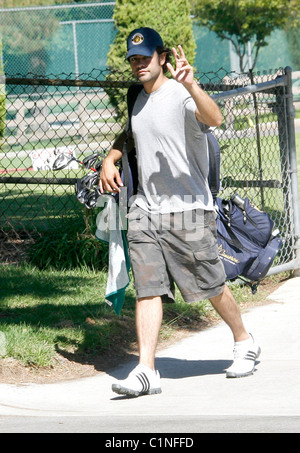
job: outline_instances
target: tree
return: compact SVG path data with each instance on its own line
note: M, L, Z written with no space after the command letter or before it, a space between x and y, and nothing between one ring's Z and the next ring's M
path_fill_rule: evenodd
M300 29L294 28L290 28L286 30L287 40L291 57L292 65L293 68L297 68L299 71L300 67L300 51L299 53L300 45Z
M300 45L300 3L298 0L294 0L296 3L292 11L292 13L285 27L286 34L292 61L292 63L296 68L300 68L300 51L299 53Z
M189 0L174 0L171 2L168 0L144 0L143 2L136 0L117 0L114 13L114 21L117 32L116 37L110 48L108 56L108 64L110 72L108 78L110 80L127 80L129 76L129 66L125 59L126 53L126 45L127 37L133 29L141 27L148 27L156 29L161 35L164 41L165 46L170 47L176 46L182 44L186 55L192 65L194 61L196 44L193 35ZM121 99L124 98L124 89L120 96L113 88L112 90L107 90L112 103L117 109L120 116L124 110L125 106Z
M44 21L36 12L31 12L31 14L15 11L10 14L1 14L0 21L1 32L0 37L0 78L3 73L2 62L2 42L5 42L9 51L18 55L25 53L30 54L32 68L36 74L41 75L45 67L43 58L44 54L44 48L48 38L52 35L56 28L58 23L53 17L50 21L48 16ZM4 9L23 7L44 6L60 3L60 0L2 0L0 6ZM5 86L0 81L0 141L4 134L6 112L5 105Z
M190 6L188 0L174 0L171 2L168 0L146 0L142 2L135 0L117 0L114 15L114 20L117 31L117 35L108 55L108 63L111 68L123 70L127 67L124 57L126 54L126 41L129 34L134 28L145 27L150 27L156 29L161 35L167 48L183 44L186 56L192 64L195 57L195 43L192 30L192 22L190 16Z
M191 0L191 4L192 12L196 21L200 24L215 32L219 38L229 40L232 44L239 59L241 72L245 72L246 66L245 57L248 51L248 43L251 42L251 49L253 56L253 61L252 70L256 63L259 51L262 47L267 45L266 38L276 29L283 28L288 22L296 26L296 24L300 9L298 0Z
M45 68L45 47L49 39L58 27L59 22L54 14L43 15L38 11L31 10L25 11L12 10L2 15L3 42L5 43L6 52L16 55L28 55L30 59L30 67L31 71L38 75L44 74ZM4 0L4 7L7 8L44 6L58 3L56 0Z

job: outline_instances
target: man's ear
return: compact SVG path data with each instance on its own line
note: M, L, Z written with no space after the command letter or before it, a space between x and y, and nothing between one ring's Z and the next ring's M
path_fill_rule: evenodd
M164 65L166 62L167 53L165 52L161 54L159 54L159 61L161 66L165 66Z

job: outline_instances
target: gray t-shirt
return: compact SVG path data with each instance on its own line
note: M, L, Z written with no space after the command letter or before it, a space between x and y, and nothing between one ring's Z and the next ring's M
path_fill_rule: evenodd
M207 138L204 132L208 127L198 122L195 115L196 105L193 99L183 85L171 79L167 81L155 92L148 94L142 89L135 103L132 115L132 125L133 135L137 152L139 182L138 193L135 200L136 204L146 211L154 213L165 213L185 211L197 208L208 210L213 210L213 201L207 180L209 167L207 142Z

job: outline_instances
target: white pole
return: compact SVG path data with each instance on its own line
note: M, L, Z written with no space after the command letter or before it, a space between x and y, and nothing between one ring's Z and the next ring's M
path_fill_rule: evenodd
M248 70L254 69L252 67L253 62L252 61L252 56L251 41L248 41Z
M79 74L78 54L77 43L76 27L76 23L74 20L72 23L73 36L74 52L75 70L76 78L78 78Z

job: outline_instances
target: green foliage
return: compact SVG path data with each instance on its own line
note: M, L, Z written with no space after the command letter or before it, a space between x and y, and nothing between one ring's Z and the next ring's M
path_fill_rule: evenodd
M289 49L292 61L292 66L293 70L295 68L300 69L300 51L299 53L300 45L300 27L296 28L289 28L286 30L287 34L287 39L289 47Z
M34 243L29 246L27 253L28 261L40 269L47 269L51 268L56 270L88 268L96 270L100 270L107 267L108 255L108 246L96 239L87 221L85 225L83 217L76 217L78 218L62 219L59 224L55 223L35 239Z
M36 8L65 3L58 0L3 0L1 7L11 9L2 15L1 28L3 35L3 41L6 53L16 57L25 55L29 65L29 72L38 75L45 75L48 59L47 46L52 38L56 33L59 27L60 22L67 19L60 17L57 10L45 9L33 9ZM66 15L71 10L65 9Z
M55 16L55 14L50 14L46 15L42 14L38 11L31 10L27 12L19 11L6 13L5 17L5 21L2 25L3 33L3 39L5 43L7 52L15 54L34 53L44 49L49 39L54 33L59 25L59 20Z
M217 34L219 38L226 39L231 41L240 60L240 65L241 71L245 71L245 65L244 58L247 53L248 42L252 41L252 50L254 50L254 60L253 67L255 66L260 48L267 45L266 39L276 28L283 28L290 19L292 14L296 16L300 12L294 1L286 0L191 0L192 10L197 22Z
M114 21L118 32L108 54L108 64L110 71L108 78L110 80L130 80L131 76L131 70L128 63L125 59L127 50L127 37L133 29L141 27L148 27L153 28L160 33L164 42L165 46L170 48L181 44L190 63L194 63L196 46L192 29L192 21L190 17L190 6L188 0L174 0L171 2L168 0L146 0L142 2L135 0L117 0L114 15ZM110 89L108 93L113 104L117 108L120 118L126 110L125 102L120 100L125 98L126 89L121 93L116 93L114 89Z
M115 24L118 30L117 35L108 55L108 63L111 68L122 72L127 69L128 65L125 60L126 52L126 43L128 35L133 29L141 27L150 27L156 29L161 35L166 46L171 47L181 44L184 46L185 53L190 62L193 63L195 55L195 44L192 31L192 22L190 18L190 9L188 0L175 0L171 2L168 0L145 0L143 3L136 0L127 1L121 0L117 0L115 9L114 18Z

